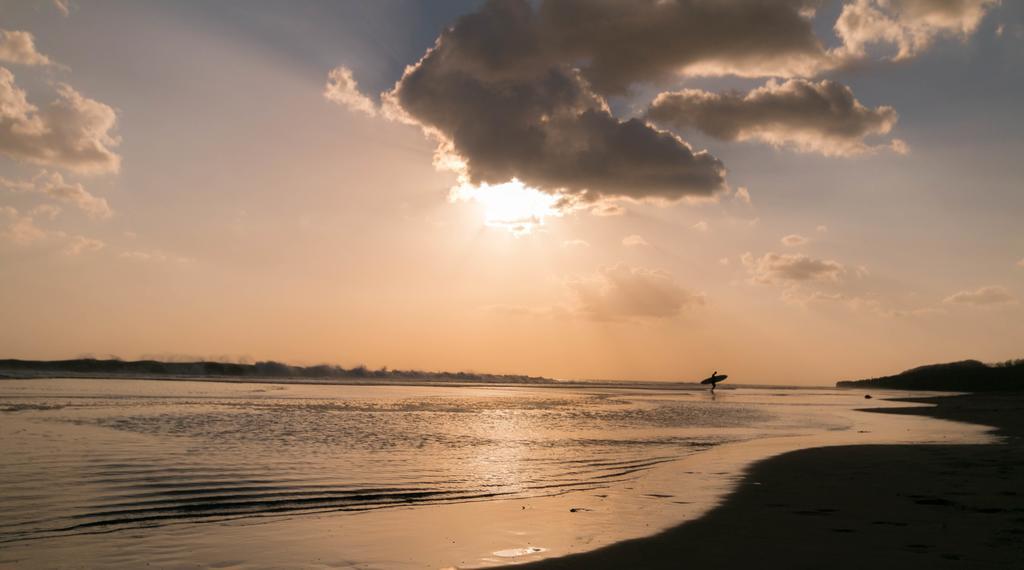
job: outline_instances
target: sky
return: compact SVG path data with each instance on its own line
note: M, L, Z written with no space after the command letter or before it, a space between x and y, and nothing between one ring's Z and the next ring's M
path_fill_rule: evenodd
M196 358L525 374L584 379L697 380L717 370L742 383L826 385L838 380L888 374L920 364L974 358L991 362L1024 356L1024 162L1024 64L1024 5L992 0L717 1L295 2L6 1L0 11L0 357L46 359L115 355L124 358Z

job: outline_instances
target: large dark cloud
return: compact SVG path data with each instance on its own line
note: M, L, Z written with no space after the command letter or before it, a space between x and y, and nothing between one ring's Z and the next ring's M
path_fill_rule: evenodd
M678 73L753 76L785 76L810 74L826 63L827 56L812 28L811 17L816 0L559 0L543 2L538 9L538 36L558 61L579 61L585 76L600 93L623 93L635 82L664 80Z
M634 85L662 83L677 77L712 75L777 78L748 94L686 91L661 96L647 116L677 128L695 128L727 140L753 139L829 155L851 155L879 148L864 141L867 136L888 134L898 118L891 107L864 107L846 86L830 81L812 82L806 79L866 57L866 45L894 44L903 58L920 53L938 35L970 36L996 0L847 0L835 25L841 45L827 49L813 31L818 0L493 0L455 21L383 99L382 114L418 124L439 141L439 162L455 169L470 182L495 184L517 178L529 185L566 198L565 205L611 197L676 199L709 196L725 187L725 168L713 155L695 151L675 134L658 129L644 119L620 119L612 114L605 98L629 94ZM356 91L353 77L334 70L326 94L333 100L370 113L378 109ZM887 144L899 153L907 147L895 138Z
M580 72L554 50L540 21L542 16L523 1L491 2L478 12L463 17L444 33L421 61L409 69L389 97L412 119L441 138L445 147L464 162L465 172L473 183L499 183L514 178L544 190L595 199L602 197L660 198L673 200L688 196L709 196L724 186L724 169L720 161L704 152L695 152L676 135L658 130L638 119L620 120L611 114L601 96L595 93Z
M695 152L675 135L655 129L640 119L620 120L610 113L603 97L622 93L637 82L659 81L679 72L748 75L789 75L817 70L827 56L811 30L809 2L802 0L654 0L637 2L576 0L540 3L535 10L526 0L494 1L456 21L418 63L411 67L388 97L408 117L441 138L446 150L460 158L472 182L502 182L514 177L545 190L596 198L612 196L673 199L689 196L707 196L724 187L724 167L710 154Z
M827 64L828 55L813 32L811 18L816 0L573 0L541 1L535 10L524 0L493 0L479 11L461 18L442 37L448 44L445 56L449 64L471 69L475 74L493 79L538 74L557 64L571 64L579 68L595 91L604 95L625 93L636 82L661 81L679 73L754 76L786 76L812 73Z
M660 94L649 107L648 116L655 122L680 129L696 129L711 136L726 140L758 140L779 146L791 146L800 150L818 152L828 155L847 155L860 153L872 148L863 140L870 135L883 135L889 133L899 116L891 107L868 108L858 101L849 87L827 80L816 82L794 79L781 83L770 81L764 86L745 94L733 91L717 94L693 89Z

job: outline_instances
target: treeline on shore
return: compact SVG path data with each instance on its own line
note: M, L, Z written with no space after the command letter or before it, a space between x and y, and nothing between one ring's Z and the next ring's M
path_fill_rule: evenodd
M836 385L840 388L879 388L913 390L958 391L968 391L972 392L987 391L1024 390L1024 358L992 364L988 364L975 360L967 360L949 363L928 365L915 368L894 375L868 379L839 381Z
M523 375L510 375L467 372L373 369L362 366L347 368L335 365L296 366L274 361L257 362L253 364L209 361L181 362L166 362L154 360L127 361L118 359L81 358L68 360L46 361L0 359L0 377L39 377L59 375L79 376L194 377L283 378L318 379L361 379L454 381L508 383L549 383L555 381L548 378Z

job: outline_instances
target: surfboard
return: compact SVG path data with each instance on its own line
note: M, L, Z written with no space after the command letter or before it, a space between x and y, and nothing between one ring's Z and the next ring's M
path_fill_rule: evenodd
M728 375L716 375L701 381L701 384L709 384L721 382L728 378Z

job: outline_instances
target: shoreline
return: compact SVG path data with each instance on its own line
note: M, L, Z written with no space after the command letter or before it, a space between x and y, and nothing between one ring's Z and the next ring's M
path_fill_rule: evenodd
M728 568L764 565L792 568L862 568L870 564L890 567L1007 568L1024 564L1024 490L1018 487L1024 479L1024 393L1004 393L900 398L900 402L934 404L934 407L870 408L865 412L923 416L992 427L999 441L991 444L873 444L807 448L788 452L755 463L746 469L738 486L717 506L703 516L649 537L620 542L588 552L514 565L518 568L543 569L599 568L677 568L681 566Z
M417 379L413 378L391 379L348 377L282 377L195 375L121 375L98 373L58 373L18 374L0 370L0 382L22 380L103 380L126 381L195 382L238 384L266 384L324 386L388 386L493 387L554 388L600 388L705 392L709 389L698 382L666 381L554 380L542 382L506 382L482 380L440 379ZM752 389L819 390L833 390L837 388L827 385L799 386L733 383L721 386L717 390ZM878 389L877 393L907 393L901 389ZM856 392L864 391L860 389L850 389Z

